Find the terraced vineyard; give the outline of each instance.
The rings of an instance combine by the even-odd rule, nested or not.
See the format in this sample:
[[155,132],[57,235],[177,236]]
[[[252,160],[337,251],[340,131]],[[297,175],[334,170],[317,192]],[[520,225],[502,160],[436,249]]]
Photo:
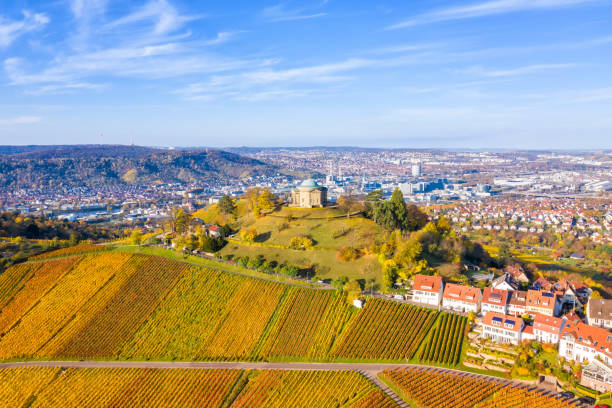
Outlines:
[[463,316],[443,312],[440,315],[437,325],[432,331],[428,340],[426,341],[419,354],[419,360],[423,362],[450,365],[458,365],[460,358],[462,345],[467,318]]
[[345,334],[335,348],[333,355],[338,358],[352,359],[367,358],[378,358],[392,360],[411,359],[434,322],[437,312],[431,310],[376,298],[371,299],[370,303],[351,323]]
[[[12,267],[0,276],[0,360],[27,358],[52,359],[216,360],[279,361],[294,360],[322,361],[347,360],[404,362],[418,358],[416,354],[439,314],[437,311],[376,298],[367,298],[363,310],[352,307],[341,292],[304,288],[213,270],[159,257],[111,251],[70,256],[34,261]],[[462,321],[442,313],[444,324],[438,324],[434,334],[436,349],[447,350],[443,361],[454,361],[461,344]]]
[[84,243],[69,247],[59,249],[41,254],[34,257],[33,259],[47,259],[65,256],[77,255],[86,253],[90,253],[106,251],[112,249],[112,246],[102,245],[88,244]]
[[410,368],[386,370],[380,373],[379,377],[396,389],[404,399],[411,402],[418,408],[514,408],[531,407],[554,408],[568,408],[574,406],[569,403],[549,394],[545,394],[540,390],[519,386],[503,381],[466,373],[454,372],[433,368],[422,368],[412,367]]
[[350,371],[298,371],[203,369],[138,369],[132,368],[112,369],[100,368],[90,369],[72,368],[64,369],[59,368],[20,368],[0,369],[0,400],[5,408],[30,407],[60,408],[101,407],[204,407],[208,408],[271,407],[333,407],[360,408],[367,407],[390,408],[398,406],[368,379],[359,373]]

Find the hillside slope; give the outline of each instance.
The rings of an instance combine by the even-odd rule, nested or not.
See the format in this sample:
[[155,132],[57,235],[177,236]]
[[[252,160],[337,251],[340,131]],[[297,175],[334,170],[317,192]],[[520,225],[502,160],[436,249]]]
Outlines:
[[19,359],[93,359],[259,361],[401,361],[414,360],[421,345],[438,320],[439,312],[376,298],[367,298],[365,309],[350,307],[342,293],[327,290],[303,288],[200,267],[159,257],[109,251],[65,256],[65,250],[60,258],[39,260],[13,266],[0,276],[0,360]]
[[8,145],[2,149],[8,154],[0,154],[0,187],[9,188],[27,188],[32,187],[45,188],[71,186],[93,186],[148,185],[155,182],[172,183],[185,183],[197,181],[210,181],[264,174],[275,174],[277,169],[260,161],[219,150],[169,150],[135,146],[95,145],[83,146],[52,146],[30,150],[24,149],[10,149]]

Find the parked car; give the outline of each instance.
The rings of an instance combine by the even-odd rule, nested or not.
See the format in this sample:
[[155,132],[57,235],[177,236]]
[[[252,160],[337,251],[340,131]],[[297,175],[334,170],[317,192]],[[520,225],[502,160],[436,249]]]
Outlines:
[[594,398],[586,396],[579,398],[578,401],[583,404],[594,405],[596,401]]
[[393,298],[400,300],[404,300],[404,296],[402,295],[397,294],[393,296],[395,297]]
[[560,393],[560,396],[567,399],[573,399],[575,396],[575,394],[571,392],[567,391],[565,391]]
[[596,407],[594,408],[610,408],[609,405],[605,404],[599,404],[594,406]]

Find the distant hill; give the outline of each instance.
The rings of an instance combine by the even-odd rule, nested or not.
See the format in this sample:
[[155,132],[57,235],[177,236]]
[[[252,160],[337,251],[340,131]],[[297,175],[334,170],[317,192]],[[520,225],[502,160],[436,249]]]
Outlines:
[[103,187],[126,185],[146,185],[157,182],[168,183],[187,183],[199,181],[211,181],[277,173],[279,169],[257,160],[220,150],[174,150],[135,146],[109,145],[78,145],[74,146],[0,146],[0,188],[11,188],[38,187],[42,188],[85,186]]

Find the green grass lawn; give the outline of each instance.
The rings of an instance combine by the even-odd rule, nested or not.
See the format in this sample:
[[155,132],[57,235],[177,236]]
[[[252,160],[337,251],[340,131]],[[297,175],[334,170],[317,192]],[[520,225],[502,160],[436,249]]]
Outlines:
[[[358,248],[370,245],[377,237],[381,236],[382,230],[376,223],[359,215],[347,218],[337,209],[294,209],[284,207],[267,216],[256,218],[251,215],[242,219],[242,228],[255,228],[258,234],[256,241],[267,244],[288,246],[292,238],[298,236],[309,236],[318,248],[325,248],[338,249],[344,246],[349,246]],[[288,219],[289,214],[294,219]]]
[[232,255],[236,257],[263,255],[266,260],[278,262],[280,264],[288,264],[303,268],[313,265],[316,272],[316,276],[321,279],[335,279],[344,275],[354,279],[362,279],[366,280],[371,278],[376,280],[376,284],[380,284],[381,274],[381,268],[375,256],[365,256],[351,262],[343,262],[338,260],[336,256],[336,251],[320,250],[303,251],[268,247],[244,245],[238,243],[230,242],[220,252],[221,255]]

